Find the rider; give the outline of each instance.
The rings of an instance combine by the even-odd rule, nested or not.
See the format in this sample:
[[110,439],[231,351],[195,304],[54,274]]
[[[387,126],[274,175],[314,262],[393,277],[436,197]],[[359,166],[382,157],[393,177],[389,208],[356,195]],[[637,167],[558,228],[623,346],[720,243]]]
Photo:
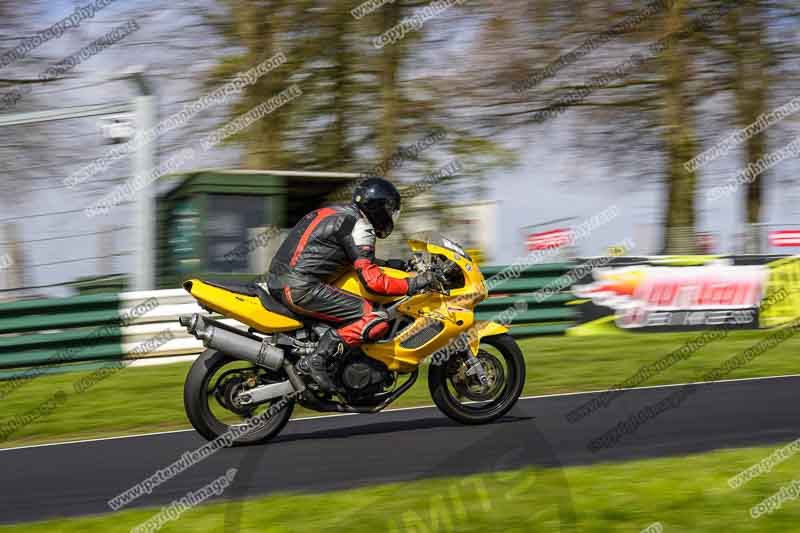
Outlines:
[[363,286],[372,294],[396,296],[416,293],[435,283],[434,275],[428,272],[406,279],[392,277],[384,273],[378,266],[405,267],[402,261],[380,261],[375,259],[375,238],[388,238],[401,211],[401,197],[394,185],[382,178],[368,178],[358,184],[354,190],[351,203],[347,205],[324,207],[307,214],[292,229],[270,264],[267,286],[270,294],[297,313],[315,318],[333,325],[320,338],[316,354],[302,358],[297,367],[307,373],[325,390],[335,389],[327,370],[329,360],[343,354],[347,348],[355,347],[365,342],[374,342],[389,332],[388,314],[375,308],[368,301],[329,284],[347,270],[354,267]]

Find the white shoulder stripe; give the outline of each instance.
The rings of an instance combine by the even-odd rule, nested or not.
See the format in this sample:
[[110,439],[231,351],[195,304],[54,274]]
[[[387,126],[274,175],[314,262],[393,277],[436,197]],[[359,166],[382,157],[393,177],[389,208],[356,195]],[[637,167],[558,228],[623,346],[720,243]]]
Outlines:
[[352,234],[356,246],[367,246],[374,247],[376,239],[374,228],[365,217],[359,217],[353,229]]

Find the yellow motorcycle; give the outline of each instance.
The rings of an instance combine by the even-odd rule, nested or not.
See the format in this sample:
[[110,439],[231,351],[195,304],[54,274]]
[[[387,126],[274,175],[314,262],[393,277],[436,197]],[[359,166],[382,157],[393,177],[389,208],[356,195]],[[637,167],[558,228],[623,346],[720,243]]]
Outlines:
[[[244,283],[189,279],[182,285],[210,315],[198,314],[180,317],[180,323],[207,347],[190,368],[184,387],[184,405],[193,427],[209,441],[228,435],[231,444],[262,443],[278,434],[289,420],[295,404],[320,412],[378,413],[410,389],[417,379],[421,363],[431,355],[427,383],[434,403],[448,417],[465,424],[485,424],[505,415],[519,399],[525,380],[525,364],[520,348],[502,324],[475,320],[474,307],[489,295],[477,263],[457,244],[434,232],[413,235],[408,242],[413,255],[409,263],[410,273],[387,268],[386,272],[397,278],[433,271],[439,286],[411,296],[386,297],[370,294],[360,283],[354,271],[345,274],[332,285],[374,302],[375,307],[386,311],[390,319],[390,333],[378,342],[367,344],[336,359],[330,373],[338,389],[324,392],[295,366],[300,358],[315,352],[318,338],[331,326],[295,313],[270,296],[260,282]],[[249,327],[246,332],[235,320]]]

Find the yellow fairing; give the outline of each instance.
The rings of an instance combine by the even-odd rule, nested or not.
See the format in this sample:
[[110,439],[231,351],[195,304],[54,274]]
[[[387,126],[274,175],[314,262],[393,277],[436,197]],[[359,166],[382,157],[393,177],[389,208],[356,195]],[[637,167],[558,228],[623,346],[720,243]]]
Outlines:
[[481,338],[506,333],[510,330],[503,325],[493,322],[482,321],[480,322],[476,322],[468,337],[470,340],[470,347],[474,355],[478,352]]
[[[453,342],[462,334],[472,329],[474,325],[474,307],[488,295],[483,276],[475,263],[445,248],[421,241],[408,241],[412,250],[442,255],[455,262],[461,269],[465,278],[465,287],[451,291],[447,296],[437,293],[425,293],[415,296],[399,305],[400,314],[415,318],[414,322],[391,340],[365,345],[362,348],[367,355],[386,364],[389,369],[403,373],[412,372],[424,359]],[[441,329],[426,342],[413,342],[421,332],[436,331],[429,328]],[[505,329],[495,323],[495,327],[484,327],[478,332],[485,336],[499,333]]]
[[236,293],[204,283],[196,278],[183,284],[200,304],[227,317],[235,319],[264,333],[270,333],[296,330],[302,327],[302,323],[292,318],[269,311],[263,307],[258,297],[245,295]]

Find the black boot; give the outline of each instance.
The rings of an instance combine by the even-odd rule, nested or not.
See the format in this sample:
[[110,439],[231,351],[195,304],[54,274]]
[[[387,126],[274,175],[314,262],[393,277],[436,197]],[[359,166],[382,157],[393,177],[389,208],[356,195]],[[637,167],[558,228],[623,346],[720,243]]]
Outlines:
[[336,363],[338,358],[344,354],[346,346],[334,329],[328,329],[320,338],[317,347],[317,353],[305,356],[298,362],[297,366],[300,371],[310,375],[323,391],[334,392],[337,388],[331,377],[329,370],[328,371],[329,364]]

